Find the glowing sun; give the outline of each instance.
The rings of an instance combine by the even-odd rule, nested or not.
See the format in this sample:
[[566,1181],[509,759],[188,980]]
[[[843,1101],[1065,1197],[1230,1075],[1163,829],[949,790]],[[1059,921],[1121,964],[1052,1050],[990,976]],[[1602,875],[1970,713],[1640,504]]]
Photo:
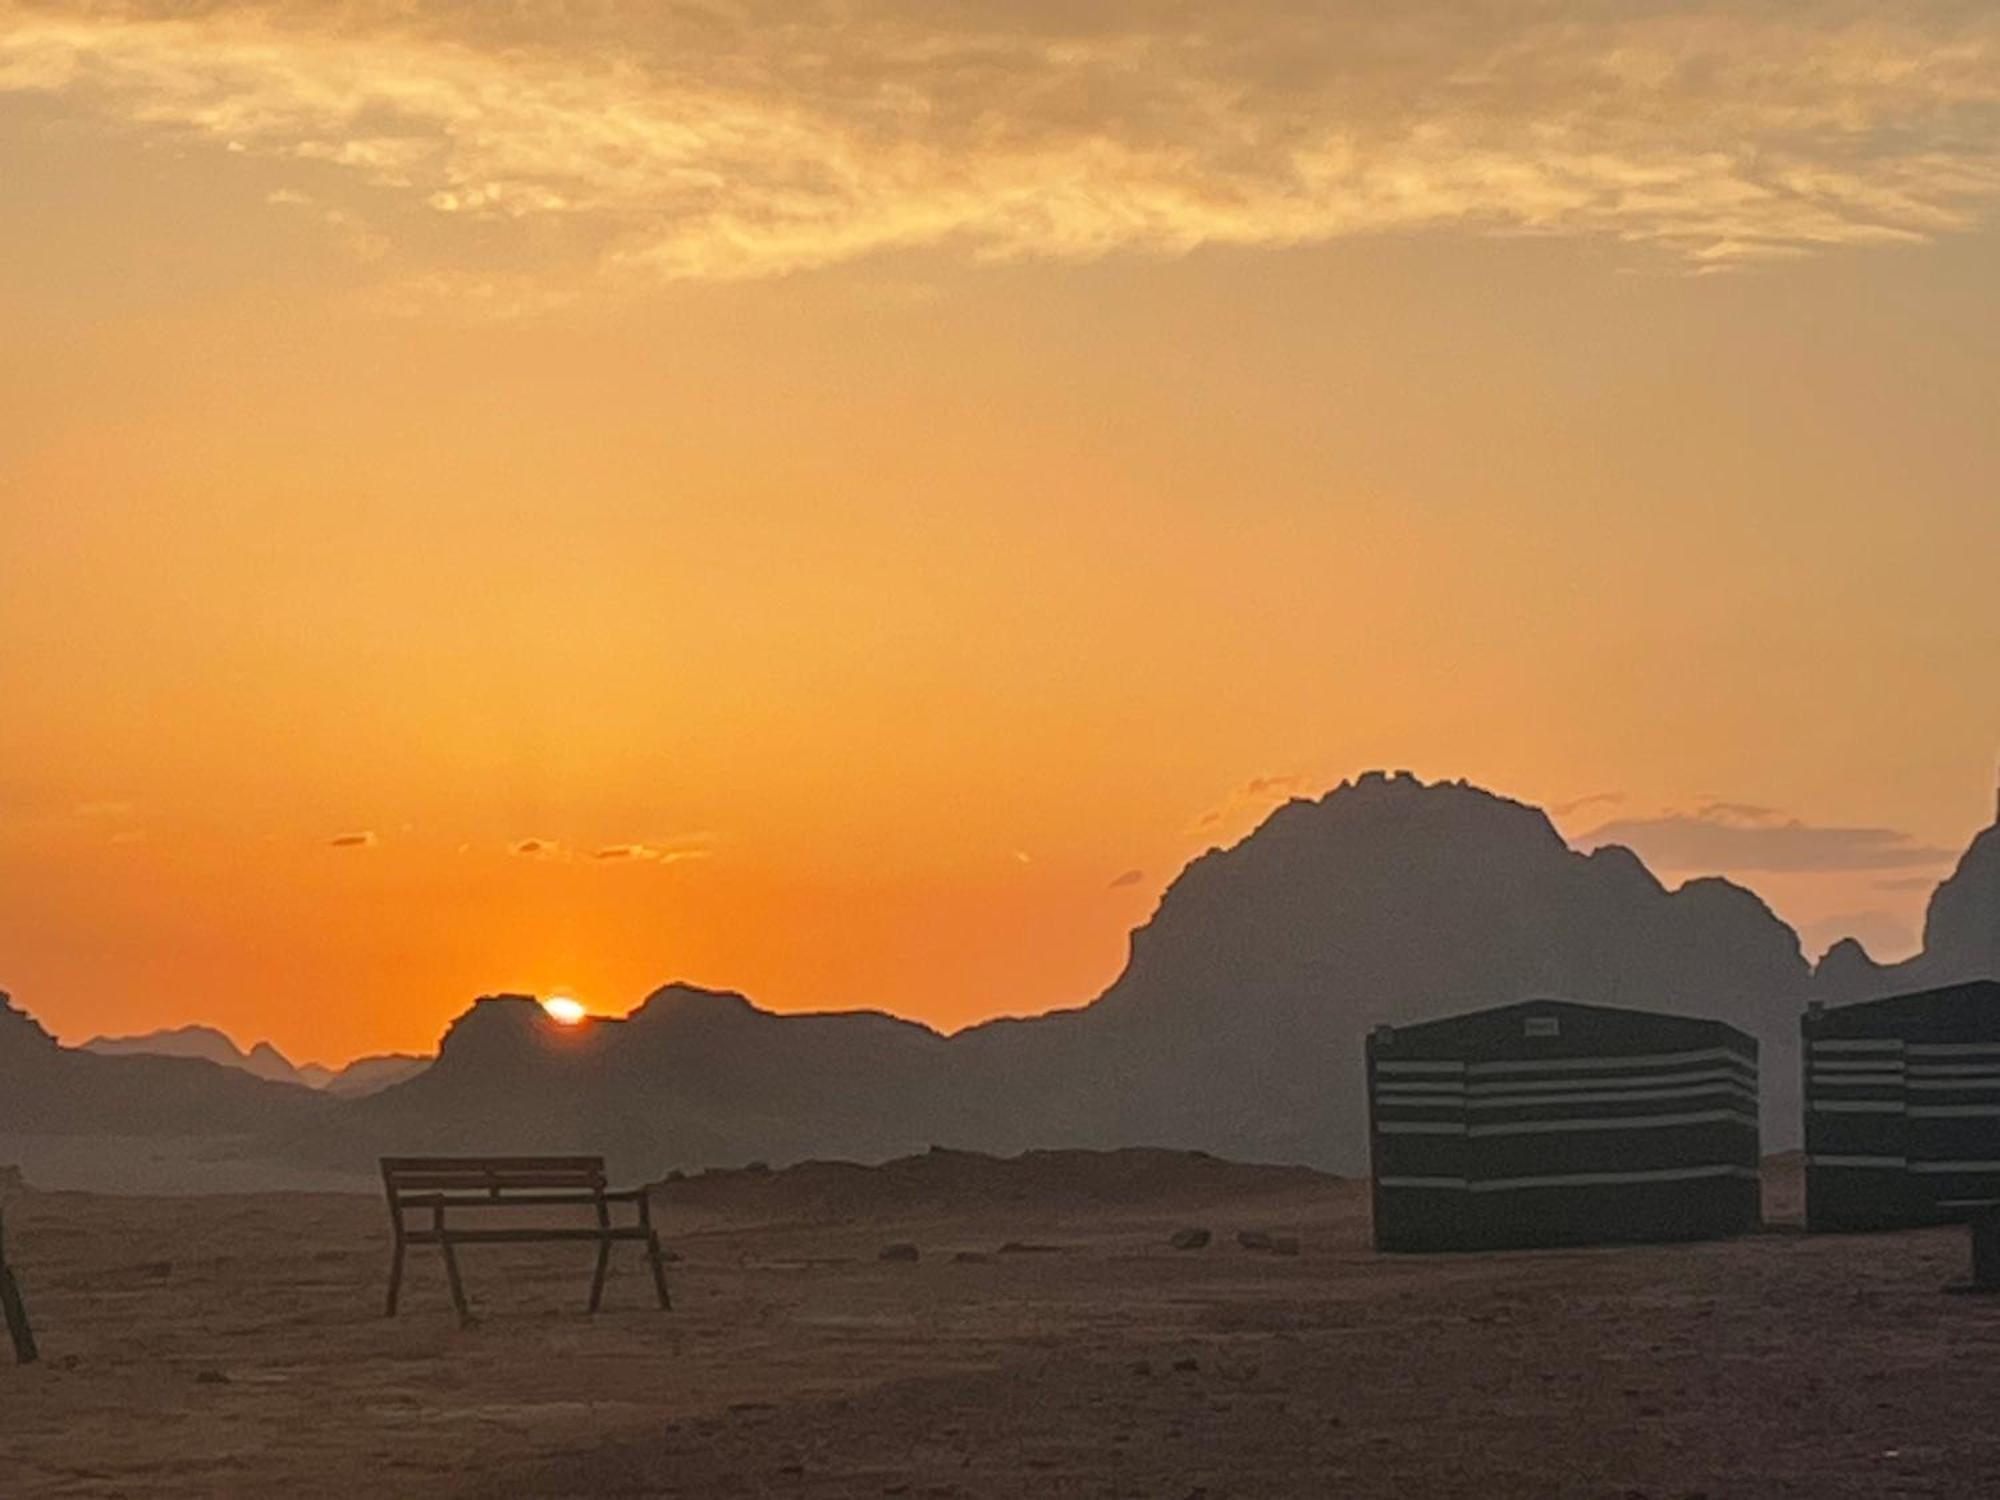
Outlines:
[[554,995],[540,1001],[548,1016],[562,1026],[575,1026],[586,1018],[586,1010],[582,1003],[574,998],[566,995]]

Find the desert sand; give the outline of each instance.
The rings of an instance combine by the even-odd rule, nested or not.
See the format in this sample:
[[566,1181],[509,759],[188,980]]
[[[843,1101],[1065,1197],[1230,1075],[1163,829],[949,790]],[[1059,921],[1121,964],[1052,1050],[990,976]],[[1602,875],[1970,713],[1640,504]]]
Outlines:
[[[1454,1257],[1377,1257],[1367,1247],[1366,1186],[1294,1173],[1150,1164],[1123,1193],[1047,1171],[995,1187],[944,1160],[914,1189],[861,1173],[699,1179],[666,1187],[657,1212],[675,1252],[672,1313],[653,1308],[636,1247],[621,1246],[604,1314],[586,1317],[587,1246],[465,1251],[477,1326],[457,1327],[434,1254],[414,1255],[401,1319],[380,1315],[388,1234],[380,1203],[351,1193],[137,1198],[25,1191],[7,1204],[8,1243],[44,1348],[43,1364],[19,1369],[0,1356],[0,1494],[7,1496],[1030,1496],[1659,1497],[1981,1495],[2000,1493],[2000,1434],[1988,1420],[2000,1356],[2000,1302],[1939,1295],[1965,1266],[1962,1232],[1812,1238],[1796,1232],[1796,1167],[1769,1173],[1773,1230],[1727,1243]],[[1298,1237],[1297,1256],[1241,1249],[1243,1229]],[[1170,1249],[1172,1232],[1193,1224],[1215,1231],[1206,1249]],[[918,1246],[916,1262],[878,1258],[899,1241]]]

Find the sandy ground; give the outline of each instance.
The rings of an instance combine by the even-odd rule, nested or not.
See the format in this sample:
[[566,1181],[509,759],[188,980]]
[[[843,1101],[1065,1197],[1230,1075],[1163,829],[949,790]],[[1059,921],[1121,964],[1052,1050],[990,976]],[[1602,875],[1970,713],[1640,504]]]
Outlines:
[[[1380,1258],[1367,1251],[1364,1190],[1343,1185],[1232,1201],[1045,1216],[1017,1203],[1002,1214],[792,1227],[667,1214],[676,1310],[654,1311],[635,1247],[621,1246],[605,1314],[585,1317],[588,1248],[466,1251],[478,1326],[456,1327],[433,1254],[415,1258],[402,1319],[380,1316],[387,1222],[365,1197],[289,1195],[136,1199],[36,1192],[10,1202],[6,1229],[46,1358],[25,1370],[0,1357],[0,1496],[325,1496],[556,1495],[1605,1497],[2000,1496],[2000,1302],[1939,1295],[1966,1262],[1961,1232],[1815,1238],[1784,1230],[1714,1245],[1439,1258]],[[1244,1227],[1299,1235],[1298,1257],[1248,1253],[1234,1243]],[[1218,1232],[1210,1249],[1177,1253],[1166,1237],[1190,1222]],[[900,1239],[922,1247],[917,1263],[880,1262],[878,1249]],[[1789,1177],[1773,1208],[1796,1209]],[[1054,1248],[1000,1254],[1007,1240]]]

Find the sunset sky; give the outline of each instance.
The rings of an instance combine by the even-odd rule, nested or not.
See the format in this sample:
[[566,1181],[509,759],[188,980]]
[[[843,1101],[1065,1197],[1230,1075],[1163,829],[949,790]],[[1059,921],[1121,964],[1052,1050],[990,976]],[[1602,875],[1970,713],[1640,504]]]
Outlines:
[[2000,693],[2000,11],[1990,3],[1057,3],[1035,0],[480,3],[0,0],[0,984],[68,1041],[201,1019],[307,1058],[421,1048],[478,992],[561,989],[620,1013],[671,978],[736,988],[777,1009],[877,1006],[947,1027],[1089,999],[1186,859],[1371,765],[1460,777],[1548,806],[1572,838],[1630,841],[1670,882],[1719,870],[1755,887],[1819,949],[1849,930],[1886,958],[1910,951],[1928,891],[1992,810]]

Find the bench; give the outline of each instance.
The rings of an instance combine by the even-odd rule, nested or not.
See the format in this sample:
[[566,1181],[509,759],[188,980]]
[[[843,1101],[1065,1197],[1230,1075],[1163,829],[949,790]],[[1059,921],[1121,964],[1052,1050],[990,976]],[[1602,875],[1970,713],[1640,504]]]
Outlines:
[[[614,1242],[633,1241],[644,1243],[660,1308],[671,1308],[658,1235],[652,1226],[647,1189],[609,1190],[602,1156],[448,1157],[383,1157],[380,1162],[395,1239],[385,1315],[396,1316],[407,1245],[437,1245],[440,1249],[454,1305],[462,1324],[472,1321],[457,1261],[456,1247],[469,1244],[596,1243],[597,1259],[587,1310],[599,1311]],[[516,1225],[467,1228],[463,1216],[479,1210],[560,1207],[588,1208],[595,1222],[577,1226]],[[633,1223],[613,1223],[612,1207],[619,1204],[634,1205]]]
[[4,1238],[4,1224],[0,1222],[0,1307],[18,1362],[22,1364],[34,1363],[38,1356],[38,1351],[17,1282],[6,1260]]

